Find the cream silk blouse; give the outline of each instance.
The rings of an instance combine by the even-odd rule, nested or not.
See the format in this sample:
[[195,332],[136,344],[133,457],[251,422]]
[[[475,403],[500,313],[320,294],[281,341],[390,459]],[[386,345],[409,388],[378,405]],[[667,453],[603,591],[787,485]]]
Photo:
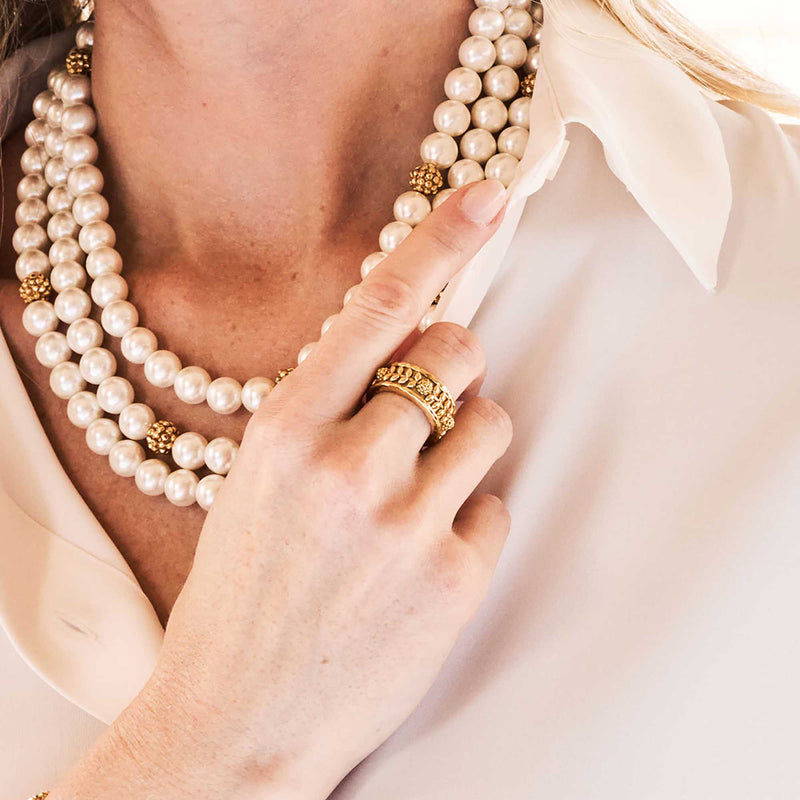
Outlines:
[[[564,21],[543,27],[542,61],[531,108],[531,135],[502,229],[449,287],[437,309],[440,316],[473,326],[487,349],[489,368],[485,391],[508,409],[516,423],[514,444],[483,485],[508,500],[514,528],[489,596],[420,707],[391,739],[350,774],[333,796],[341,800],[797,800],[800,792],[800,372],[800,134],[749,105],[704,96],[677,67],[642,47],[589,0],[573,0]],[[18,800],[49,786],[138,692],[156,661],[164,631],[126,563],[58,463],[0,335],[0,713],[0,800]],[[32,98],[69,46],[70,33],[31,44],[0,68],[0,118],[7,134],[28,120]]]

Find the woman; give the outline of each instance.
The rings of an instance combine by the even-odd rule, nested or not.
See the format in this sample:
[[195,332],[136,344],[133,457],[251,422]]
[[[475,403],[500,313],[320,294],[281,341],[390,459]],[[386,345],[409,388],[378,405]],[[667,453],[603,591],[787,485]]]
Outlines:
[[[800,703],[795,681],[800,655],[794,628],[800,374],[794,356],[800,325],[795,229],[800,210],[798,136],[757,107],[796,110],[791,98],[727,61],[667,11],[645,13],[632,3],[545,3],[540,56],[533,42],[541,8],[520,1],[442,2],[313,4],[98,0],[95,28],[79,26],[20,48],[3,65],[5,223],[3,228],[0,594],[3,800],[50,788],[50,798],[271,798],[794,797],[799,787],[791,736]],[[31,26],[41,8],[19,6],[14,24]],[[446,392],[464,401],[453,417]],[[398,373],[413,380],[398,394]]]

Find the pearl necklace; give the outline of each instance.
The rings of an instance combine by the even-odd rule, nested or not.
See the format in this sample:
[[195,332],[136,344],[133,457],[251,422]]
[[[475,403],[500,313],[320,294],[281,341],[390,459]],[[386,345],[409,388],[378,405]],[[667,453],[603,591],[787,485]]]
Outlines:
[[[208,511],[237,453],[238,443],[225,436],[209,440],[192,430],[179,434],[174,423],[159,419],[150,406],[135,401],[133,384],[116,373],[116,356],[103,345],[105,334],[120,339],[121,354],[129,362],[142,365],[145,378],[157,388],[172,388],[179,399],[189,404],[205,403],[218,414],[232,414],[243,406],[252,414],[276,383],[292,369],[282,370],[275,379],[253,376],[242,385],[232,377],[212,377],[202,366],[184,366],[176,353],[159,348],[156,334],[139,324],[139,311],[129,299],[114,231],[107,221],[109,206],[102,194],[105,179],[97,167],[96,118],[91,102],[91,55],[94,37],[92,22],[76,29],[76,45],[66,59],[66,68],[56,67],[48,74],[47,87],[33,101],[34,120],[24,130],[28,148],[20,158],[24,175],[17,188],[16,229],[12,239],[21,294],[27,305],[21,318],[26,331],[36,337],[35,356],[50,371],[50,388],[67,403],[67,418],[84,432],[91,451],[108,457],[110,467],[117,475],[134,478],[136,486],[149,497],[164,494],[176,507],[196,504]],[[366,256],[360,267],[363,280],[429,213],[459,187],[489,177],[509,186],[527,143],[529,106],[537,69],[542,6],[529,0],[474,0],[477,7],[468,18],[469,35],[458,48],[459,66],[447,74],[444,84],[446,98],[433,113],[435,131],[425,137],[419,150],[423,163],[410,172],[410,190],[398,195],[393,205],[393,220],[380,229],[378,250]],[[296,363],[301,363],[314,347],[313,341],[300,348]],[[329,329],[335,314],[322,323],[321,336]],[[345,305],[359,286],[355,285],[344,296]],[[419,324],[423,331],[430,323],[430,313]],[[177,469],[158,456],[171,455]],[[100,309],[100,323],[90,315]],[[441,172],[447,169],[447,189]]]

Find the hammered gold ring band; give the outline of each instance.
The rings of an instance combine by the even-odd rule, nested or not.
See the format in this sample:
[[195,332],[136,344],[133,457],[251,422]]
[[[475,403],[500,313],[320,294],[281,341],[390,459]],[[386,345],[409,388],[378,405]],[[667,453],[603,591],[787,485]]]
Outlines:
[[430,443],[438,441],[454,426],[456,409],[455,402],[445,385],[431,373],[419,366],[404,362],[393,362],[378,369],[369,386],[366,394],[367,400],[379,392],[391,392],[407,398],[423,410],[431,426]]

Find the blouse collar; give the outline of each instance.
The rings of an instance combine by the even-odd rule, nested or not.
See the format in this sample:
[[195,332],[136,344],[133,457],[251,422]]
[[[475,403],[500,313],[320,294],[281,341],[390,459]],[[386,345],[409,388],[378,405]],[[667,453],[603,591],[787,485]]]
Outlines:
[[530,108],[530,136],[516,175],[509,188],[511,198],[503,225],[498,233],[450,285],[442,297],[433,319],[447,318],[467,325],[491,285],[521,215],[525,200],[556,175],[569,144],[567,124],[579,123],[590,129],[601,142],[607,164],[674,247],[705,289],[714,290],[717,282],[717,265],[732,203],[731,179],[722,136],[712,111],[712,100],[676,65],[641,43],[593,0],[570,0],[551,16],[545,0],[545,21],[541,34],[540,62]]

